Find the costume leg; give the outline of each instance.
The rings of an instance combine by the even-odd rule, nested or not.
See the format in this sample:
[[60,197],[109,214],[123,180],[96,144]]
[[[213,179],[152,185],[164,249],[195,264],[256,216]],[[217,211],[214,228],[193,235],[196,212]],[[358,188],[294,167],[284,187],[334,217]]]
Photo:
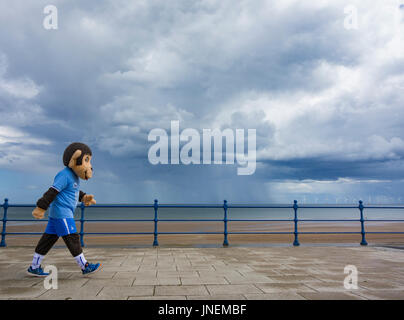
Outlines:
[[69,234],[62,237],[66,245],[73,257],[75,257],[81,254],[82,252],[82,248],[80,242],[79,234],[77,233],[72,233],[74,234]]
[[59,238],[56,234],[52,234],[44,233],[38,243],[35,249],[34,257],[31,265],[32,269],[35,269],[39,267],[44,257],[49,251]]
[[57,241],[59,237],[55,234],[50,234],[44,233],[40,239],[35,249],[35,253],[37,253],[44,256],[44,254],[45,256]]
[[86,260],[83,254],[82,249],[80,242],[79,234],[77,233],[72,233],[74,234],[69,234],[62,237],[64,241],[70,252],[75,259],[77,263],[80,267],[81,269],[85,269],[87,261]]

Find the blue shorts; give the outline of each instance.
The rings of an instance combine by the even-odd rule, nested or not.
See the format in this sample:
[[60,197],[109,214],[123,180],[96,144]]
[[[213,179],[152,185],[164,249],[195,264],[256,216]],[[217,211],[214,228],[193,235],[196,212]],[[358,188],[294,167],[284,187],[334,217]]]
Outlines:
[[75,221],[73,218],[69,218],[59,219],[49,217],[49,220],[46,228],[45,233],[50,234],[55,234],[58,236],[63,236],[77,232]]

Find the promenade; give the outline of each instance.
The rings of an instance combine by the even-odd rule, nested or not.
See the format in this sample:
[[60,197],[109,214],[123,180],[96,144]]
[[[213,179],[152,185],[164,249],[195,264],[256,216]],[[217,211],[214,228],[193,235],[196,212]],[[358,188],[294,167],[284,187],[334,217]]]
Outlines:
[[[25,272],[31,262],[34,247],[12,247],[0,248],[0,299],[169,299],[339,299],[404,299],[404,250],[380,247],[346,246],[250,247],[206,248],[98,248],[85,248],[86,258],[91,262],[102,262],[104,268],[95,274],[83,278],[78,267],[66,248],[53,248],[43,262],[43,266],[54,265],[58,270],[58,289],[45,289],[41,278],[28,277]],[[344,289],[344,269],[345,265],[354,265],[358,270],[358,289]]]

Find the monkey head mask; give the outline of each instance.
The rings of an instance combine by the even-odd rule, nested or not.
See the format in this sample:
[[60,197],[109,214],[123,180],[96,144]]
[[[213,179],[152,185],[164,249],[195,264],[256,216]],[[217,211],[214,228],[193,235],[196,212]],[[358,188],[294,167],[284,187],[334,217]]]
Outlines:
[[88,180],[92,178],[93,170],[91,163],[92,155],[91,149],[86,145],[82,143],[73,143],[67,147],[64,153],[63,158],[64,165],[72,169],[76,175],[80,178],[84,180]]

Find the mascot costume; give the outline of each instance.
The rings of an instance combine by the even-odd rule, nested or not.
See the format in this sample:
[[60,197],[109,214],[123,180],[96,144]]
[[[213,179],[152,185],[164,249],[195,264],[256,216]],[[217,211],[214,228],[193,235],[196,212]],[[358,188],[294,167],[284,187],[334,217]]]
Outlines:
[[80,179],[87,180],[91,178],[93,169],[91,163],[92,153],[90,148],[86,145],[82,143],[73,143],[66,148],[63,157],[63,161],[65,168],[56,175],[53,184],[45,194],[37,202],[37,206],[31,214],[37,219],[42,219],[47,209],[49,208],[49,219],[46,229],[36,247],[32,264],[27,271],[29,275],[44,277],[48,275],[41,269],[41,261],[60,237],[62,237],[67,247],[81,269],[83,274],[89,274],[99,270],[101,266],[100,263],[93,264],[87,262],[83,253],[73,216],[78,200],[88,206],[96,203],[93,195],[88,195],[80,190]]

